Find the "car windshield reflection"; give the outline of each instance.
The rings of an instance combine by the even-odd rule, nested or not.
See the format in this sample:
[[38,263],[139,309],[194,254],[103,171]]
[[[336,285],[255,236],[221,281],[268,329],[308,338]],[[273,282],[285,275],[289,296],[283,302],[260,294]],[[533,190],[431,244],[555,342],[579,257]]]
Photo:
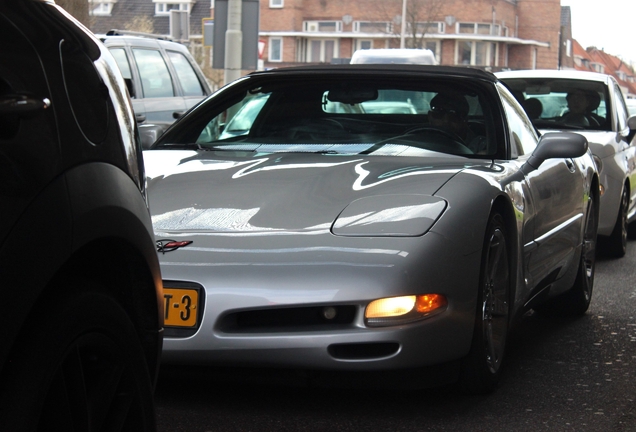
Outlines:
[[488,157],[494,155],[497,149],[494,137],[494,127],[487,101],[474,89],[450,87],[443,83],[397,84],[393,81],[355,80],[349,77],[349,82],[342,80],[305,81],[301,84],[285,83],[264,86],[255,84],[251,88],[243,89],[226,104],[216,103],[214,97],[198,108],[198,115],[190,116],[188,126],[181,127],[161,141],[156,148],[180,148],[187,147],[205,150],[234,150],[268,152],[305,152],[335,154],[392,154],[427,155],[432,152],[470,157]]

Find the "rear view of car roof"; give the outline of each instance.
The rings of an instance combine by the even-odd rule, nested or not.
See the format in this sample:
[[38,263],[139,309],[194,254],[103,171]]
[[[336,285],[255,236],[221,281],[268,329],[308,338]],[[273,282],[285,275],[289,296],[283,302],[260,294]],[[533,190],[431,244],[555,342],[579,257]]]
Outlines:
[[387,63],[392,64],[413,64],[434,65],[438,64],[433,52],[428,49],[368,49],[366,50],[359,50],[354,53],[351,59],[351,64],[383,64]]

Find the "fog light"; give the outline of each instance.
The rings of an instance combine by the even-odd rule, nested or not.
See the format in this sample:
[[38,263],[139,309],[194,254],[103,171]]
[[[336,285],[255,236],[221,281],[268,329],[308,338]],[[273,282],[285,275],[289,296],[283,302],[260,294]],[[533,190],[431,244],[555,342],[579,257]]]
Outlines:
[[447,301],[444,295],[437,294],[428,294],[424,295],[415,295],[387,298],[380,299],[372,301],[367,307],[365,311],[365,321],[368,326],[385,326],[402,324],[422,319],[443,311],[447,305]]
[[337,310],[333,307],[324,307],[322,310],[322,314],[325,319],[330,320],[334,319],[335,318],[337,314]]

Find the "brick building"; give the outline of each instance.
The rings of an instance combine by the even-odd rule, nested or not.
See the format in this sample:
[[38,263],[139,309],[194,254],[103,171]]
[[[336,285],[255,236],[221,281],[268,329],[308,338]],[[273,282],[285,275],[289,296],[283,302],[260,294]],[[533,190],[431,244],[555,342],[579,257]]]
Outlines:
[[[489,70],[573,67],[573,58],[563,53],[572,49],[569,15],[563,21],[560,0],[405,0],[337,0],[260,0],[260,39],[265,42],[262,65],[267,68],[313,63],[347,62],[355,50],[369,48],[387,48],[400,47],[402,40],[405,47],[423,47],[431,49],[442,65],[468,65],[485,68]],[[168,36],[169,32],[169,10],[174,9],[189,12],[191,50],[202,46],[202,19],[214,16],[214,0],[89,0],[91,12],[91,30],[99,34],[113,28],[134,30],[140,24],[146,27],[140,30]],[[404,33],[402,36],[402,5],[406,5]]]
[[470,65],[495,70],[506,69],[543,68],[556,69],[559,65],[561,18],[560,0],[407,0],[404,37],[402,37],[402,0],[260,0],[260,34],[267,46],[263,58],[265,68],[295,65],[301,63],[327,63],[349,58],[355,50],[369,48],[398,48],[404,38],[404,47],[425,47],[433,50],[441,65]]

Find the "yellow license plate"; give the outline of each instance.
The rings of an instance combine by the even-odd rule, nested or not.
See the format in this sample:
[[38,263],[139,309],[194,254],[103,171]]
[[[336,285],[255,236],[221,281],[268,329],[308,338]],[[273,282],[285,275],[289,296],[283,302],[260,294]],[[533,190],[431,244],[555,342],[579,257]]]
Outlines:
[[195,327],[197,324],[199,292],[195,289],[181,288],[164,288],[164,304],[165,308],[164,319],[164,325],[167,327]]

